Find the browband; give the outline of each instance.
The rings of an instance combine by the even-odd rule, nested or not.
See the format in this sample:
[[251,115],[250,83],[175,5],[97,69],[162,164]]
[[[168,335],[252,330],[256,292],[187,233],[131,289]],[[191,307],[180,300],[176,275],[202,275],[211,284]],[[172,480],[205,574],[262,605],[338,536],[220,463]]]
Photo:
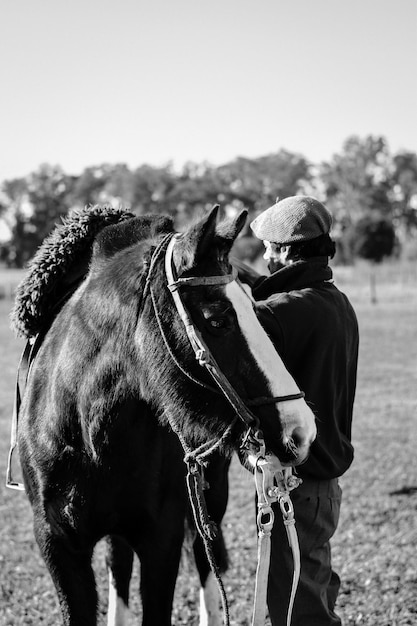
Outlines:
[[236,280],[238,273],[236,268],[232,266],[232,272],[229,274],[216,276],[202,277],[195,277],[181,278],[177,279],[172,282],[168,283],[168,287],[172,293],[180,287],[194,286],[217,285],[224,285]]

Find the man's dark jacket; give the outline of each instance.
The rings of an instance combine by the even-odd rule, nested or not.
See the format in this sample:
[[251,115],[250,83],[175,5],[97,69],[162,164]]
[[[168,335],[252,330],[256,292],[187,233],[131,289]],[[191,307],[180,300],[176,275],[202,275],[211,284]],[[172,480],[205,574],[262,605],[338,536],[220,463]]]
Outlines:
[[252,290],[257,314],[289,371],[306,397],[307,402],[317,417],[318,436],[312,446],[309,458],[297,471],[300,476],[323,480],[339,477],[347,470],[353,460],[353,448],[351,442],[351,424],[356,382],[359,337],[356,315],[346,296],[331,281],[333,272],[327,263],[327,257],[317,257],[304,261],[298,261],[277,271],[268,277],[261,277],[254,285]]

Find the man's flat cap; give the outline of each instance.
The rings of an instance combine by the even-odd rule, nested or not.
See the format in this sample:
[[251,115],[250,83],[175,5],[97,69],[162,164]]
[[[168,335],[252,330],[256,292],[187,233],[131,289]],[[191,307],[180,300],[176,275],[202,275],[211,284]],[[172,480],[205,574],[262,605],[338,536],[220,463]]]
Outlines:
[[322,203],[312,197],[299,195],[288,197],[278,202],[260,214],[250,225],[254,233],[259,239],[282,244],[287,244],[310,240],[329,232],[332,224],[332,218],[330,213]]

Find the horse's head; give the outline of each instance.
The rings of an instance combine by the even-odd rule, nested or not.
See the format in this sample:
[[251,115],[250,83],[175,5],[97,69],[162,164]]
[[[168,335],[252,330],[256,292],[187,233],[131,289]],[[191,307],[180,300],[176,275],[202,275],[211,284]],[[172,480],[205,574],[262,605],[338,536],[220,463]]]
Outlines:
[[[236,219],[217,223],[217,209],[213,209],[208,216],[168,243],[169,234],[155,250],[149,260],[148,283],[149,297],[144,297],[136,331],[136,341],[142,364],[142,395],[174,423],[191,446],[222,435],[227,427],[232,425],[229,449],[238,447],[248,426],[247,422],[236,420],[236,403],[230,395],[236,393],[246,417],[254,414],[263,433],[268,450],[277,455],[283,463],[297,464],[303,461],[316,434],[314,417],[255,314],[252,300],[234,278],[228,257],[230,250],[246,219],[246,212],[242,212]],[[210,367],[202,366],[208,355],[214,370],[223,375],[232,388],[221,389],[210,374]],[[162,271],[167,245],[169,258],[165,258],[168,276]],[[171,282],[171,292],[166,282]]]

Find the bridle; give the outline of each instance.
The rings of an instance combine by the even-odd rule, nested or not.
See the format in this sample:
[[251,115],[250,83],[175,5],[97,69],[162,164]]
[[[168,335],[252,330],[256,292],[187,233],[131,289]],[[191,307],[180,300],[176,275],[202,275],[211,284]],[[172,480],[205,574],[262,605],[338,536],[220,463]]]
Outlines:
[[189,340],[199,364],[206,369],[215,383],[216,389],[192,377],[197,384],[223,395],[235,411],[236,415],[244,424],[248,428],[255,432],[259,430],[259,419],[250,411],[249,406],[259,406],[304,398],[305,394],[301,391],[294,394],[270,397],[261,397],[243,401],[222,372],[198,329],[193,322],[180,294],[180,289],[184,287],[200,287],[226,285],[233,281],[237,280],[237,272],[235,268],[228,274],[212,276],[198,276],[182,278],[178,278],[173,261],[173,252],[177,241],[182,235],[175,234],[170,237],[165,254],[165,269],[168,288],[171,292],[176,309],[184,325]]
[[[272,502],[279,502],[294,560],[294,572],[286,624],[290,624],[294,599],[300,573],[300,557],[293,510],[289,492],[299,484],[300,480],[291,474],[291,468],[283,468],[276,457],[270,462],[266,456],[265,445],[258,418],[252,413],[249,407],[300,399],[305,395],[302,391],[290,395],[271,397],[264,397],[243,401],[219,367],[198,329],[193,322],[181,296],[181,288],[225,285],[237,279],[237,272],[234,267],[229,274],[178,278],[173,259],[174,248],[181,234],[170,234],[163,238],[152,257],[144,292],[149,288],[156,319],[165,344],[174,362],[185,375],[199,385],[211,391],[222,394],[234,410],[236,416],[219,439],[206,442],[194,450],[190,450],[173,416],[166,414],[171,427],[181,441],[185,454],[184,460],[188,466],[187,487],[197,529],[203,540],[208,560],[218,583],[222,601],[225,626],[229,624],[228,604],[222,581],[212,552],[211,543],[218,531],[208,515],[203,491],[204,487],[203,469],[208,457],[222,445],[230,435],[233,427],[238,419],[243,422],[246,431],[240,447],[254,456],[254,471],[258,502],[258,563],[255,590],[255,600],[252,626],[260,626],[265,623],[267,583],[270,553],[270,539],[274,518],[271,506]],[[157,260],[164,252],[166,243],[165,258],[165,271],[167,284],[198,363],[207,370],[217,387],[212,387],[188,373],[173,354],[166,337],[150,280],[151,271]]]

